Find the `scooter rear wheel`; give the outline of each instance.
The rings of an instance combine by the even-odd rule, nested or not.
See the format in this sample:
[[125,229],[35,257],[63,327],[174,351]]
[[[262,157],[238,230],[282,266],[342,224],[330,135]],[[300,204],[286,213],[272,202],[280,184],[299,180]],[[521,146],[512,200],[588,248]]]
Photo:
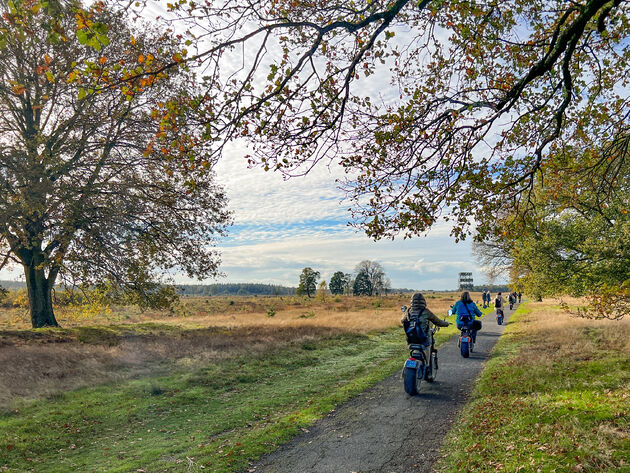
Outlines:
[[418,394],[417,387],[418,382],[417,377],[417,370],[412,368],[405,367],[403,371],[404,389],[407,394],[411,396]]
[[460,349],[462,357],[467,358],[470,356],[470,343],[467,341],[461,341],[460,344]]

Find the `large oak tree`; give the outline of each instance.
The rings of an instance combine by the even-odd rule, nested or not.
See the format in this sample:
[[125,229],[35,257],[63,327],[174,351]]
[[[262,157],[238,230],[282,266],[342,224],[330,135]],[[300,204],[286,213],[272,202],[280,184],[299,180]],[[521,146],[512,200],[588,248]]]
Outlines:
[[[181,270],[193,278],[216,275],[219,259],[214,247],[216,237],[222,234],[230,219],[223,191],[214,183],[208,151],[193,129],[160,127],[158,122],[194,91],[194,76],[183,68],[161,69],[182,55],[169,35],[158,33],[148,26],[130,27],[123,12],[115,13],[98,2],[88,8],[76,3],[37,2],[1,0],[0,5],[0,241],[1,267],[14,262],[24,268],[33,327],[57,326],[50,293],[56,283],[91,286],[106,283],[114,290],[131,291],[148,296],[156,289],[156,271]],[[168,139],[168,145],[154,146],[157,139]]]

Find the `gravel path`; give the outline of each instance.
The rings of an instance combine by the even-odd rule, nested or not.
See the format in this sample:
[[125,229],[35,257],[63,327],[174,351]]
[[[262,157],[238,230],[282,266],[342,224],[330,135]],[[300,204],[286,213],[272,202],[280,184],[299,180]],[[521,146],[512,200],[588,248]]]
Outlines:
[[[494,313],[482,319],[483,329],[478,334],[474,352],[469,359],[462,358],[457,347],[457,336],[453,337],[439,348],[439,368],[436,381],[432,384],[421,382],[418,396],[410,397],[404,391],[400,371],[347,402],[282,448],[266,457],[250,468],[249,472],[264,473],[428,473],[439,456],[440,447],[453,422],[469,396],[475,379],[481,370],[486,359],[505,327],[497,324]],[[512,312],[506,309],[505,325]]]

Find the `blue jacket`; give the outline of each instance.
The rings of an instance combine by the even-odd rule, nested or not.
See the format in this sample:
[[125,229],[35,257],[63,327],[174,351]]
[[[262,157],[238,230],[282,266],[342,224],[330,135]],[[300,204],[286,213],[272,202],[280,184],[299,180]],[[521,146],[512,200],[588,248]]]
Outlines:
[[462,315],[466,316],[470,313],[473,321],[476,317],[474,316],[481,317],[482,313],[478,308],[474,302],[469,303],[465,305],[462,301],[458,301],[452,309],[452,313],[457,315],[456,319],[456,323],[458,326],[462,324],[460,317]]

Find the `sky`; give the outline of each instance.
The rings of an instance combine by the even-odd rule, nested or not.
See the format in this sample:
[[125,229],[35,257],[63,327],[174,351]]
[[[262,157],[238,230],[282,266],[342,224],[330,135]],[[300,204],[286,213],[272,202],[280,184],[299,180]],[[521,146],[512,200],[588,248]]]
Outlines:
[[335,271],[352,273],[356,265],[363,260],[377,261],[382,265],[394,288],[425,289],[457,289],[457,272],[472,271],[476,283],[483,284],[487,280],[471,251],[471,241],[456,243],[449,235],[451,226],[444,222],[438,223],[426,236],[417,238],[374,241],[359,230],[349,226],[348,202],[344,200],[344,194],[335,183],[335,170],[322,165],[314,168],[307,176],[284,180],[279,173],[266,172],[259,168],[248,169],[244,156],[247,152],[233,145],[217,166],[217,182],[224,186],[229,198],[229,206],[234,213],[234,224],[229,230],[229,236],[219,242],[218,248],[222,254],[221,270],[226,276],[215,282],[254,282],[297,286],[302,269],[308,266],[321,273],[322,279],[328,281]]
[[[244,155],[253,153],[238,143],[230,143],[217,166],[217,182],[225,187],[234,216],[234,225],[229,229],[229,237],[217,245],[222,254],[221,270],[226,276],[216,282],[256,282],[297,287],[302,269],[308,266],[320,272],[322,279],[329,281],[334,272],[352,273],[356,265],[364,260],[378,261],[382,265],[394,288],[425,289],[456,289],[458,271],[472,272],[475,283],[482,284],[486,282],[485,276],[472,254],[470,239],[457,244],[450,236],[450,225],[444,222],[438,223],[426,236],[407,239],[373,241],[360,231],[347,225],[351,216],[348,210],[349,202],[344,200],[344,194],[336,185],[335,178],[343,175],[342,169],[325,166],[323,161],[305,176],[285,180],[278,172],[266,172],[260,168],[248,169]],[[400,91],[392,80],[387,62],[368,78],[362,79],[358,86],[363,94],[385,101],[390,97],[397,97]],[[224,56],[224,67],[231,75],[235,70],[247,71],[243,64],[252,59],[257,48],[249,46],[243,57],[237,53]],[[396,40],[403,43],[408,33],[406,26],[396,28]]]

